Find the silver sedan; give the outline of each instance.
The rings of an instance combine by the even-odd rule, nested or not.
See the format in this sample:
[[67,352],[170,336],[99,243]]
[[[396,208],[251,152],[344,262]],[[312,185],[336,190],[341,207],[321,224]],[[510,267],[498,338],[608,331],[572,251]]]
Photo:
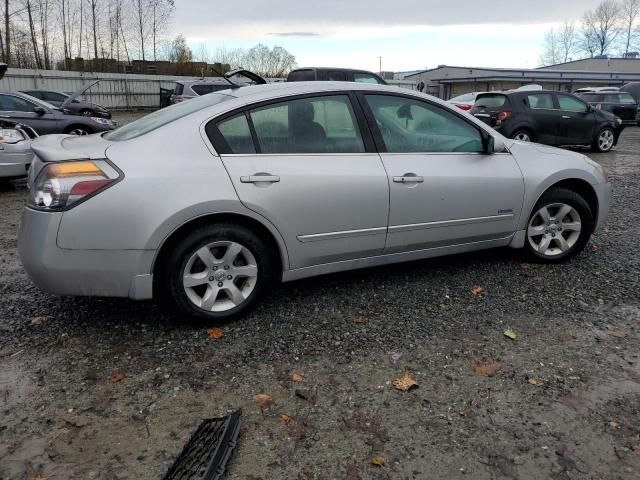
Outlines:
[[36,156],[30,174],[31,191],[21,225],[19,248],[24,267],[40,289],[59,295],[120,296],[134,299],[167,298],[185,314],[204,320],[226,319],[246,313],[274,282],[496,247],[524,249],[535,261],[562,262],[578,254],[607,217],[611,191],[600,166],[582,154],[538,145],[508,140],[468,114],[431,96],[392,87],[338,82],[303,82],[239,87],[207,95],[159,111],[109,133],[80,137],[49,135],[32,142]]

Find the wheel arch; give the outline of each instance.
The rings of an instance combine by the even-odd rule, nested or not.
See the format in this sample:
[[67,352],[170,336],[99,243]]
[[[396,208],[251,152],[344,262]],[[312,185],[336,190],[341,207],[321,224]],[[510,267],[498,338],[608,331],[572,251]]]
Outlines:
[[288,254],[283,240],[275,228],[268,226],[256,219],[249,216],[231,212],[222,212],[202,215],[192,218],[178,226],[161,242],[154,259],[152,267],[152,272],[154,275],[154,279],[158,278],[158,274],[163,265],[166,258],[172,247],[192,231],[197,228],[206,225],[210,225],[214,223],[231,223],[247,227],[266,240],[277,256],[282,271],[288,269]]
[[[594,219],[594,225],[597,224],[599,212],[599,203],[596,191],[590,183],[583,179],[577,178],[566,178],[555,182],[554,182],[541,192],[532,204],[532,208],[535,208],[535,206],[543,195],[550,190],[554,188],[563,188],[574,192],[582,196],[591,209]],[[530,211],[528,215],[532,215]]]
[[64,128],[63,132],[67,134],[71,131],[76,128],[82,128],[91,134],[91,133],[95,133],[95,129],[85,124],[79,123],[72,123]]

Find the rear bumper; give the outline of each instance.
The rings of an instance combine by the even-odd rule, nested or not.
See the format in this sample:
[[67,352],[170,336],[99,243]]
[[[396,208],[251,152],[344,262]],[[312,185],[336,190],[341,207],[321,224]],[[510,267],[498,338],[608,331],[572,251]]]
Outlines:
[[92,296],[127,297],[140,300],[152,298],[152,290],[153,278],[151,274],[152,264],[156,252],[148,250],[78,250],[62,249],[57,246],[56,239],[63,213],[47,213],[24,208],[19,235],[18,247],[21,261],[29,276],[38,288],[46,292],[63,296]]
[[26,177],[32,160],[34,155],[30,147],[30,142],[20,142],[16,144],[3,144],[0,150],[0,178],[13,178]]

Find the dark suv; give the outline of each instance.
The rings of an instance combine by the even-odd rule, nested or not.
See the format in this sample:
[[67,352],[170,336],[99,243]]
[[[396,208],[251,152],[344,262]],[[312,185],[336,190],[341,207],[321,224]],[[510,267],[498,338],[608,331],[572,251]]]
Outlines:
[[635,126],[637,123],[638,103],[630,93],[619,91],[621,92],[589,92],[578,94],[581,98],[597,109],[608,111],[621,119],[623,125],[631,125]]
[[312,68],[302,68],[291,71],[288,75],[287,82],[304,81],[336,81],[359,82],[385,85],[388,83],[379,76],[369,71],[351,69],[337,68],[320,68],[314,67]]
[[520,91],[484,93],[478,96],[470,113],[494,128],[506,137],[522,141],[532,141],[553,146],[572,145],[591,145],[595,150],[603,152],[609,151],[617,142],[623,128],[621,120],[611,113],[596,109],[575,95],[553,91],[537,90],[524,90]]

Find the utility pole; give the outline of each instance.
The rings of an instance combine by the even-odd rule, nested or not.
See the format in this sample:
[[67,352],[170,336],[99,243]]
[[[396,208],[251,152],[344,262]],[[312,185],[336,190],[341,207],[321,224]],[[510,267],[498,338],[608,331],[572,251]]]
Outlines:
[[382,72],[382,56],[377,57],[379,58],[379,73],[381,76]]

